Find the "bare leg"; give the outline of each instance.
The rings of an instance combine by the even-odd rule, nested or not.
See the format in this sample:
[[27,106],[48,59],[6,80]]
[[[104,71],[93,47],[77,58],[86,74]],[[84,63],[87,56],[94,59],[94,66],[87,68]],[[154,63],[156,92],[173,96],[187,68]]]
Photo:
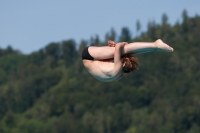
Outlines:
[[[123,49],[122,55],[131,54],[137,54],[151,52],[173,52],[173,48],[172,48],[166,44],[162,42],[163,41],[159,39],[154,42],[136,42],[130,43],[124,46],[124,51]],[[110,45],[108,46],[97,47],[93,46],[89,47],[89,52],[93,58],[100,60],[113,58],[114,57],[115,47],[109,47]],[[110,43],[113,45],[113,42]]]
[[138,54],[150,52],[173,52],[173,48],[172,48],[163,42],[163,41],[159,39],[154,42],[138,42],[130,43],[127,45],[125,45],[124,50],[124,54]]
[[110,59],[114,58],[115,48],[115,47],[104,46],[98,47],[94,46],[90,46],[88,50],[91,56],[95,59],[99,60]]

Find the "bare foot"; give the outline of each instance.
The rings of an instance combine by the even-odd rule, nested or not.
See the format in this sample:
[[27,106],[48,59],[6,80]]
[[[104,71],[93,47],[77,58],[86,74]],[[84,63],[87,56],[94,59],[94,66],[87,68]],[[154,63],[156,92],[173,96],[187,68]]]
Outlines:
[[173,52],[174,51],[173,48],[166,44],[160,39],[156,40],[155,42],[156,48],[157,46],[156,52]]
[[114,41],[108,40],[108,46],[113,47],[115,47],[116,43]]

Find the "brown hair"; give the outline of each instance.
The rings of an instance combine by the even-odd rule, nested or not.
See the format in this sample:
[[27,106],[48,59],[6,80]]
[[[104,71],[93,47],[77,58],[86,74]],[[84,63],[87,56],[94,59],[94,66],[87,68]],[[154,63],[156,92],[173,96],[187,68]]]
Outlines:
[[123,69],[124,73],[128,73],[132,71],[133,71],[138,68],[138,65],[137,58],[129,54],[128,54],[122,57],[122,59]]

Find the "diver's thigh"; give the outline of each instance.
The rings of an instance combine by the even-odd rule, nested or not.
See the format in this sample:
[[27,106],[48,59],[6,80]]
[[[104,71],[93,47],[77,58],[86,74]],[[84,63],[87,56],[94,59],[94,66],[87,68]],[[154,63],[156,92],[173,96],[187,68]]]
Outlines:
[[94,58],[98,60],[99,58],[99,60],[102,59],[109,59],[114,57],[115,47],[104,46],[98,47],[94,46],[90,46],[88,49],[89,54]]

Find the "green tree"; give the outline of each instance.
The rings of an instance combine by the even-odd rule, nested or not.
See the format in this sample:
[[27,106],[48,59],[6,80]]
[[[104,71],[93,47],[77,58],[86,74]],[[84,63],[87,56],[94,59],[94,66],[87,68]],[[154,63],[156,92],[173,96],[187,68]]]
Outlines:
[[68,41],[63,41],[62,44],[62,52],[63,58],[65,61],[65,63],[66,67],[67,67],[71,66],[74,62],[76,57],[77,57],[76,45],[74,41],[75,40],[66,40]]
[[141,24],[139,20],[137,20],[136,23],[136,30],[137,36],[138,34],[141,29]]
[[168,16],[164,13],[162,16],[162,25],[167,25],[168,21]]
[[123,27],[125,28],[122,28],[120,38],[119,36],[119,41],[122,42],[130,42],[131,38],[131,34],[129,29],[127,27]]
[[46,50],[47,55],[49,55],[55,58],[55,59],[59,59],[61,54],[61,50],[60,45],[59,43],[51,43],[45,47],[45,52]]
[[117,35],[114,29],[115,28],[111,28],[110,32],[106,33],[105,38],[107,44],[108,39],[109,40],[111,40],[116,41]]

